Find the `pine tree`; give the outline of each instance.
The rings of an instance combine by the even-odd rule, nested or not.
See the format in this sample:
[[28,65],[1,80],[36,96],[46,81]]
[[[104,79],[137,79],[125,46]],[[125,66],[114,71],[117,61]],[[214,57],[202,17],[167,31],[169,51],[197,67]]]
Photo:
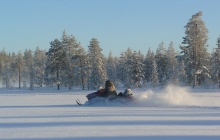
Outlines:
[[164,42],[160,43],[156,51],[155,59],[157,66],[158,79],[160,84],[162,87],[165,86],[168,82],[168,76],[169,74],[168,69],[169,65],[168,67],[168,61],[167,52],[164,46],[164,43],[162,43]]
[[78,81],[76,82],[81,83],[80,86],[81,84],[83,91],[85,88],[87,82],[88,84],[88,69],[89,71],[88,64],[88,57],[83,47],[82,48],[80,44],[79,45],[78,49],[72,58],[72,62],[74,65],[73,74],[74,72],[74,81]]
[[133,86],[131,75],[132,77],[132,66],[133,68],[132,64],[132,60],[133,62],[132,57],[132,51],[129,47],[125,53],[125,57],[124,70],[124,80],[123,84],[127,87],[130,87],[128,88],[132,87],[132,84]]
[[[29,89],[32,90],[33,90],[34,86],[35,73],[33,64],[30,65],[30,70],[29,74],[30,76],[29,85]],[[32,60],[33,60],[33,59],[32,58]]]
[[143,83],[144,74],[143,69],[143,57],[141,53],[140,54],[140,50],[138,54],[135,50],[132,54],[132,61],[131,63],[132,67],[131,72],[132,76],[131,74],[132,85],[133,83],[135,87],[141,87]]
[[57,39],[56,39],[50,43],[51,46],[48,52],[46,52],[47,59],[46,68],[46,73],[50,74],[48,78],[53,81],[56,82],[58,90],[60,89],[61,80],[65,78],[65,71],[68,67],[67,60],[67,56],[65,48],[62,47],[62,43]]
[[168,67],[167,81],[169,81],[171,83],[176,83],[177,81],[177,71],[176,67],[177,69],[177,64],[176,55],[177,55],[174,48],[173,42],[172,41],[169,45],[169,47],[167,51],[168,66],[167,69]]
[[61,41],[62,47],[64,51],[66,54],[66,59],[65,57],[66,65],[66,69],[64,70],[62,82],[63,80],[64,84],[69,86],[69,90],[71,90],[73,83],[74,80],[73,80],[74,75],[73,70],[75,66],[74,65],[72,59],[73,56],[75,55],[78,48],[78,45],[74,36],[73,35],[69,36],[67,35],[65,31],[64,30],[62,36]]
[[46,59],[46,55],[45,54],[46,52],[39,49],[39,47],[37,47],[34,52],[34,56],[33,60],[34,70],[35,73],[33,74],[35,75],[34,78],[34,84],[35,84],[40,87],[42,87],[44,82],[44,71]]
[[33,55],[31,50],[30,49],[26,49],[23,56],[24,64],[22,74],[22,76],[24,84],[23,86],[26,87],[27,85],[25,84],[29,83],[30,88],[33,89],[33,86],[34,74],[32,66],[33,68]]
[[122,83],[124,84],[125,82],[125,65],[126,59],[125,52],[122,52],[120,55],[119,59],[118,60],[117,67],[117,71],[116,76],[117,74],[117,79]]
[[99,45],[99,43],[97,39],[93,38],[92,40],[91,38],[90,45],[87,47],[89,48],[88,55],[90,66],[91,66],[90,81],[89,80],[90,86],[91,88],[96,89],[104,83],[107,79],[107,75],[106,68],[104,64],[104,57],[101,51],[103,51],[102,50]]
[[25,65],[23,58],[22,52],[18,52],[17,57],[15,64],[15,66],[18,71],[18,75],[19,89],[21,88],[21,74],[24,69],[24,63]]
[[[152,75],[151,79],[152,85],[154,87],[158,86],[159,82],[157,70],[157,64],[155,59],[154,58],[152,65],[152,69],[153,67],[152,72],[151,77]],[[154,55],[153,51],[151,56],[155,56]]]
[[107,61],[106,67],[107,71],[108,79],[111,79],[115,84],[116,82],[116,59],[112,56],[112,52],[110,52],[108,56]]
[[207,33],[208,35],[208,30],[206,27],[204,22],[201,17],[203,12],[199,12],[192,16],[192,17],[189,21],[185,27],[185,32],[186,36],[183,38],[183,42],[184,46],[179,47],[183,50],[182,53],[184,53],[184,57],[186,69],[186,73],[188,78],[188,83],[193,85],[194,88],[196,86],[194,85],[199,85],[204,84],[209,78],[209,54],[207,51],[207,46],[208,48],[207,42],[208,38]]
[[186,76],[184,61],[182,60],[181,59],[178,63],[177,72],[178,70],[178,78],[177,76],[178,80],[178,83],[183,86],[185,86],[186,85],[187,75]]
[[66,73],[65,79],[61,80],[64,82],[68,85],[70,90],[73,85],[77,86],[82,85],[84,90],[86,77],[85,76],[85,66],[84,66],[87,60],[86,55],[86,53],[79,43],[77,41],[73,35],[68,36],[64,30],[61,40],[62,46],[66,53],[67,59],[66,57],[67,64],[67,68],[65,71],[65,75]]
[[211,72],[212,80],[214,83],[218,83],[220,89],[220,37],[218,37],[217,42],[217,46],[218,46],[212,54],[211,61]]
[[2,63],[1,64],[2,70],[1,68],[2,78],[2,84],[5,85],[6,88],[11,88],[11,71],[10,64],[11,66],[10,54],[8,55],[7,56],[6,51],[5,53],[3,49],[3,52],[1,52],[2,61],[1,61]]
[[146,83],[151,82],[152,73],[153,67],[152,66],[154,65],[152,65],[154,57],[153,59],[151,53],[152,55],[152,53],[150,49],[151,48],[149,48],[146,56],[144,60],[144,78]]
[[[5,50],[4,49],[0,51],[0,73],[2,77],[2,71],[4,63],[5,60],[7,55],[6,54]],[[2,78],[1,76],[0,78]]]

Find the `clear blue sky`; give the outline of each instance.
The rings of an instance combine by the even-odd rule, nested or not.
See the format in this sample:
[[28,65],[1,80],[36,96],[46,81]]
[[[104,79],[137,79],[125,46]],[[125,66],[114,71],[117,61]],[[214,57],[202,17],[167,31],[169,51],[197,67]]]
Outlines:
[[49,42],[54,40],[56,38],[60,39],[64,30],[70,35],[71,33],[80,43],[87,50],[89,42],[92,38],[97,38],[99,41],[105,55],[112,51],[113,55],[118,56],[129,47],[133,50],[141,50],[142,53],[146,53],[149,47],[154,51],[158,47],[159,43],[163,41],[167,47],[172,40],[176,50],[179,50],[179,46],[182,41],[182,37],[185,36],[184,27],[191,17],[191,16],[199,11],[203,11],[203,19],[209,31],[209,39],[208,44],[210,53],[216,46],[216,41],[220,34],[220,0],[0,0],[0,49],[1,51],[4,47],[7,52],[18,52],[19,50],[23,51],[27,49],[35,50],[38,45],[42,49],[48,50],[50,46]]

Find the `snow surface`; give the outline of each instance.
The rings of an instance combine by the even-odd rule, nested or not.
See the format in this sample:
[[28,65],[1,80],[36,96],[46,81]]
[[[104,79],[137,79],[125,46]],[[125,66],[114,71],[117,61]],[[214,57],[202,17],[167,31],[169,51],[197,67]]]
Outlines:
[[64,140],[83,139],[87,140],[114,139],[114,140],[121,139],[166,140],[175,140],[179,139],[194,140],[220,140],[220,89],[187,89],[173,86],[169,86],[165,89],[132,89],[136,97],[136,102],[132,104],[126,105],[111,103],[101,104],[96,104],[91,106],[85,105],[80,106],[75,103],[75,99],[80,99],[82,103],[86,101],[85,95],[95,91],[84,91],[77,89],[71,91],[62,89],[58,91],[54,89],[46,89],[24,90],[13,89],[9,90],[4,89],[0,89],[0,140]]

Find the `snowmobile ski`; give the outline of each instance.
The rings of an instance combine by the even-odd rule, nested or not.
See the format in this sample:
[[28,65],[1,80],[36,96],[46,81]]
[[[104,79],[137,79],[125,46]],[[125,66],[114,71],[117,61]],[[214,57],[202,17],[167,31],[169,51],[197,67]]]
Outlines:
[[82,105],[79,99],[77,99],[76,102],[78,105]]

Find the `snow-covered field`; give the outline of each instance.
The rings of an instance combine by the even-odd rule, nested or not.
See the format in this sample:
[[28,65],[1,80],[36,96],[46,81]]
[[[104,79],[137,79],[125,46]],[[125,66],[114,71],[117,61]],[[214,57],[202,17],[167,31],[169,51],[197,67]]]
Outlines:
[[165,89],[155,89],[151,90],[145,89],[133,89],[137,100],[135,104],[125,105],[109,103],[101,105],[85,106],[80,106],[75,103],[75,99],[80,99],[82,103],[86,101],[85,95],[94,91],[71,90],[73,91],[65,90],[48,89],[22,90],[14,89],[8,90],[4,89],[0,89],[0,140],[63,140],[84,139],[88,140],[111,139],[130,139],[157,140],[161,139],[166,140],[178,140],[182,139],[191,140],[209,140],[220,140],[220,89],[187,89],[171,86]]

